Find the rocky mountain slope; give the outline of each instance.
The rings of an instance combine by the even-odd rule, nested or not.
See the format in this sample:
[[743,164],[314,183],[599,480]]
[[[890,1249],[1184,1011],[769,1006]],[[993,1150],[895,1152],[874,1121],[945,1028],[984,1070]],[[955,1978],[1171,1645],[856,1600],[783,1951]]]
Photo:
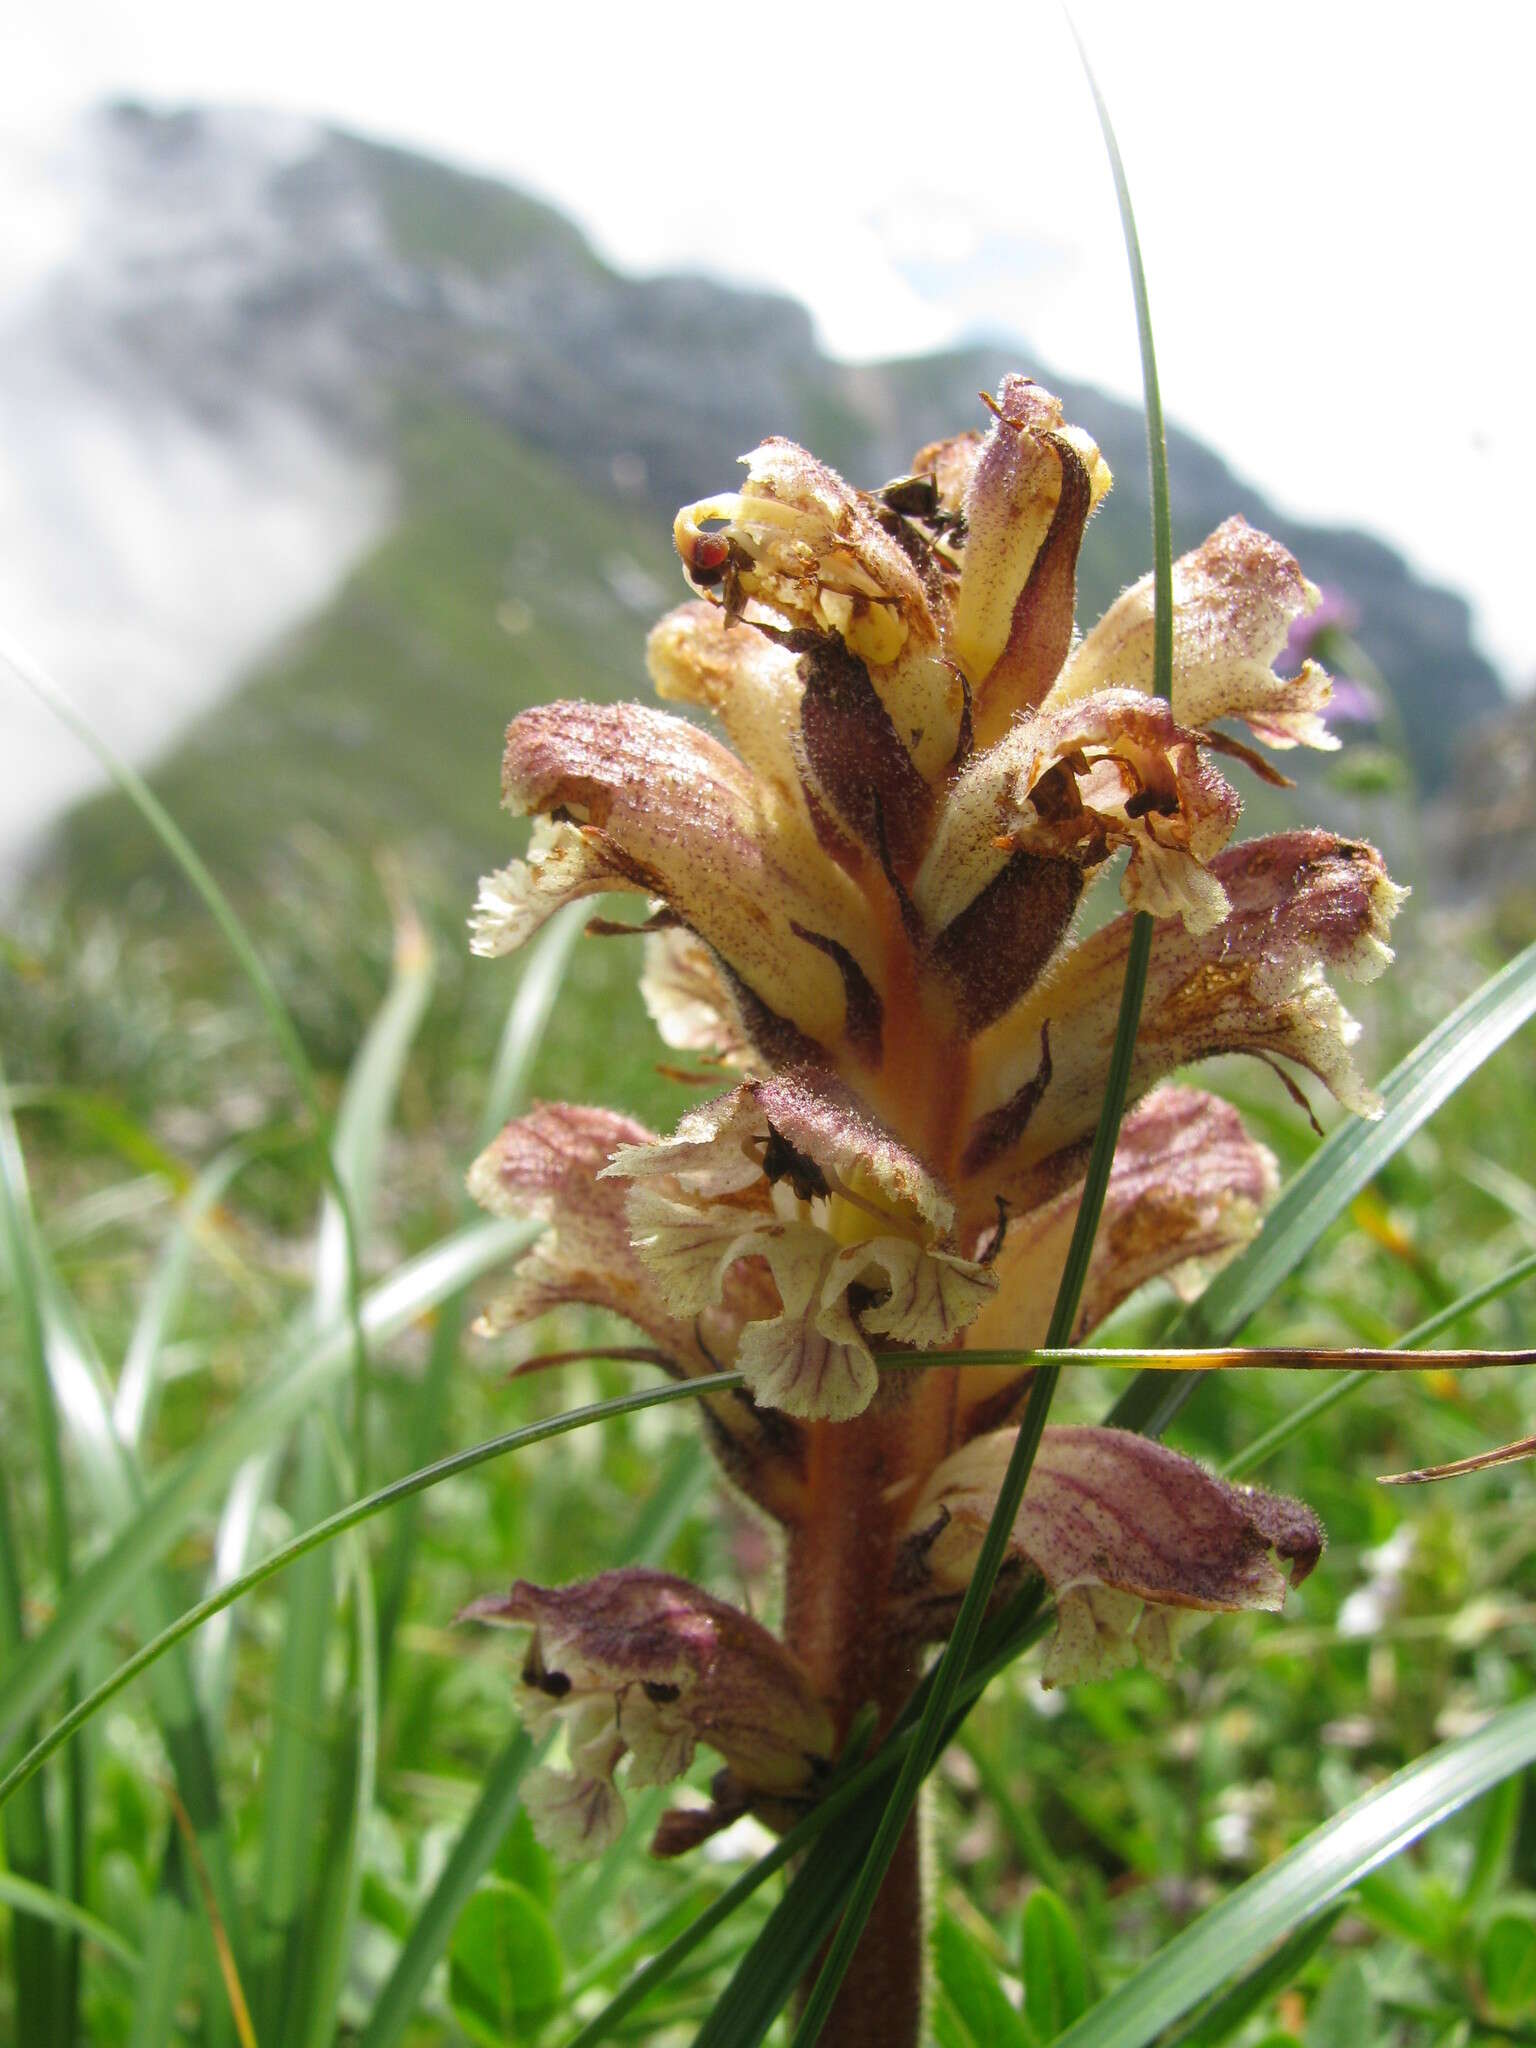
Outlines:
[[[901,471],[916,444],[981,417],[975,394],[1012,366],[1040,375],[1102,443],[1118,482],[1084,549],[1080,611],[1089,618],[1148,560],[1145,460],[1140,415],[1015,350],[977,349],[859,369],[826,361],[800,308],[692,278],[625,279],[606,269],[568,221],[509,188],[336,132],[262,117],[120,108],[98,116],[93,133],[97,180],[120,229],[95,233],[92,263],[63,270],[33,314],[32,340],[102,400],[149,411],[270,465],[300,435],[327,479],[323,530],[304,541],[316,563],[353,564],[339,588],[182,735],[160,768],[160,784],[217,858],[254,879],[287,833],[316,825],[371,844],[426,837],[466,871],[507,843],[493,800],[498,731],[519,704],[564,690],[618,694],[638,687],[644,626],[681,589],[667,540],[675,504],[729,484],[738,454],[770,431],[804,440],[864,484]],[[1421,783],[1442,779],[1445,733],[1499,706],[1499,681],[1471,645],[1463,601],[1417,581],[1392,551],[1366,536],[1287,523],[1199,443],[1176,433],[1170,450],[1177,543],[1188,546],[1234,510],[1287,539],[1317,581],[1344,589],[1361,613],[1360,638],[1392,684]],[[153,851],[114,801],[101,798],[73,817],[51,858],[76,887],[122,889],[155,865]],[[255,546],[242,593],[258,611],[269,563]]]

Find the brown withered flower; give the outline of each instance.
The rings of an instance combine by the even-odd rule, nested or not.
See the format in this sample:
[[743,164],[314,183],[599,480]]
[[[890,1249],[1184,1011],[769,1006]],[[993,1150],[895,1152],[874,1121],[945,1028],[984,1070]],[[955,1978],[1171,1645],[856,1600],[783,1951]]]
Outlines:
[[[881,1350],[1026,1349],[1043,1341],[1103,1094],[1134,910],[1157,920],[1131,1088],[1076,1335],[1158,1275],[1187,1290],[1250,1234],[1275,1184],[1275,1164],[1226,1104],[1166,1078],[1207,1055],[1242,1052],[1313,1075],[1356,1113],[1373,1107],[1349,1053],[1356,1030],[1326,977],[1380,972],[1400,895],[1371,847],[1311,830],[1231,845],[1241,805],[1218,759],[1269,771],[1251,743],[1215,731],[1225,718],[1266,747],[1327,746],[1328,678],[1313,665],[1283,680],[1271,665],[1317,594],[1286,550],[1234,518],[1175,566],[1173,698],[1154,697],[1152,580],[1129,588],[1084,638],[1074,636],[1075,565],[1085,525],[1111,480],[1098,450],[1036,383],[1005,378],[988,429],[924,448],[904,479],[867,495],[785,440],[749,455],[743,489],[684,509],[675,542],[696,596],[653,630],[648,661],[660,697],[712,715],[721,730],[641,705],[554,704],[519,715],[506,736],[504,800],[535,821],[528,856],[484,881],[472,928],[477,952],[508,953],[569,900],[618,889],[650,899],[642,989],[666,1043],[719,1061],[733,1085],[661,1137],[606,1111],[547,1105],[507,1127],[470,1175],[481,1203],[549,1226],[487,1322],[501,1329],[569,1301],[615,1311],[644,1332],[648,1355],[679,1377],[740,1370],[748,1387],[702,1403],[724,1470],[786,1533],[783,1644],[708,1596],[653,1574],[612,1574],[556,1594],[520,1585],[496,1614],[534,1629],[526,1690],[570,1722],[572,1773],[541,1809],[566,1841],[598,1848],[615,1828],[614,1768],[653,1782],[705,1742],[726,1759],[714,1816],[671,1815],[658,1846],[675,1849],[747,1808],[780,1822],[807,1801],[866,1701],[887,1726],[913,1687],[925,1645],[948,1632],[1006,1463],[1028,1372],[984,1365],[881,1373]],[[1039,1571],[1058,1601],[1047,1679],[1081,1679],[1142,1656],[1164,1666],[1189,1616],[1279,1603],[1320,1554],[1322,1531],[1304,1506],[1219,1482],[1186,1457],[1121,1431],[1048,1429],[1011,1540],[1011,1572]],[[916,2026],[915,1850],[907,1845],[843,1993],[845,2011],[886,2013],[894,2043]],[[1121,853],[1124,913],[1081,941],[1072,929],[1085,892]]]

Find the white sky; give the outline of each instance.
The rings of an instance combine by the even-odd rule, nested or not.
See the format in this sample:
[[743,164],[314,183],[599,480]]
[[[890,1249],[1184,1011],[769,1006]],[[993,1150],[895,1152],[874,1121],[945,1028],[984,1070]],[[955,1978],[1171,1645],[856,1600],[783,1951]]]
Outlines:
[[[699,267],[787,289],[811,307],[826,346],[850,358],[920,350],[979,324],[1023,333],[1048,364],[1132,396],[1139,390],[1134,331],[1108,172],[1076,58],[1055,0],[906,9],[828,4],[621,6],[454,0],[389,11],[375,0],[271,0],[239,11],[188,0],[50,0],[8,26],[0,122],[13,133],[109,93],[277,106],[309,112],[524,182],[568,209],[624,268]],[[1167,407],[1294,513],[1368,525],[1474,600],[1482,643],[1519,687],[1536,682],[1530,479],[1536,460],[1531,211],[1536,192],[1536,116],[1530,103],[1536,12],[1518,0],[1459,0],[1459,5],[1083,0],[1076,13],[1113,112],[1138,209]],[[0,243],[47,236],[51,218],[41,194],[27,218],[0,223]]]

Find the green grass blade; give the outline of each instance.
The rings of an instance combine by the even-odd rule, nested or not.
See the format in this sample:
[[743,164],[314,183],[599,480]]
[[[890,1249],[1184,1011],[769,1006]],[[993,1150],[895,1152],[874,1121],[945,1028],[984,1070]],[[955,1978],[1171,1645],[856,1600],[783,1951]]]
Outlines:
[[[318,1824],[326,1805],[325,1769],[331,1752],[327,1729],[326,1672],[333,1594],[330,1552],[322,1547],[300,1559],[286,1582],[282,1632],[272,1693],[272,1736],[268,1751],[262,1815],[262,1857],[258,1882],[252,1967],[247,1987],[257,2039],[275,2044],[289,2041],[302,2020],[303,1950],[313,1887],[319,1882],[321,1861],[330,1851],[329,1831]],[[293,1512],[301,1527],[318,1522],[335,1507],[322,1411],[300,1435]]]
[[30,1916],[84,1938],[130,1972],[138,1973],[142,1966],[142,1957],[117,1931],[73,1901],[12,1873],[0,1871],[0,1903],[10,1907],[14,1913]]
[[[333,1920],[351,1915],[350,1864],[334,1855],[335,1841],[352,1841],[358,1815],[351,1801],[364,1789],[354,1746],[337,1740],[327,1725],[327,1677],[336,1589],[330,1553],[322,1548],[305,1557],[288,1578],[279,1661],[271,1701],[273,1731],[266,1778],[258,1900],[259,1946],[251,1981],[252,2014],[260,2039],[296,2048],[316,2026],[332,2025],[337,1953],[347,1934]],[[354,1229],[365,1235],[375,1209],[381,1160],[409,1056],[431,997],[434,960],[424,932],[408,905],[398,905],[391,981],[351,1063],[333,1130],[333,1154]],[[326,1193],[316,1243],[312,1311],[315,1327],[326,1328],[345,1314],[349,1276],[347,1220],[333,1194]],[[294,1516],[300,1527],[315,1524],[340,1505],[333,1448],[323,1428],[304,1431],[298,1446]],[[366,1375],[353,1381],[353,1461],[366,1491]],[[242,1493],[275,1470],[275,1459],[261,1458]],[[324,1811],[330,1822],[323,1837],[313,1819]],[[368,1617],[369,1658],[374,1654],[374,1616]],[[369,1662],[368,1685],[377,1687],[377,1664]],[[320,1421],[329,1420],[329,1403],[320,1403]],[[331,1948],[317,1960],[317,1942]]]
[[386,2048],[398,2041],[416,2014],[429,1976],[446,1949],[461,1911],[497,1851],[519,1808],[521,1781],[534,1755],[534,1745],[520,1729],[493,1761],[471,1815],[461,1829],[437,1881],[422,1908],[378,1998],[358,2042],[358,2048]]
[[[48,2040],[52,2036],[55,1974],[55,1930],[50,1922],[29,1915],[14,1925],[11,1957],[14,2009],[19,2036]],[[52,1895],[53,1869],[43,1782],[35,1779],[0,1819],[6,1866],[15,1877],[33,1884]],[[6,1472],[0,1460],[0,1674],[10,1669],[24,1646],[22,1581]],[[38,1739],[35,1727],[18,1731],[29,1746]]]
[[[1250,1245],[1215,1277],[1199,1299],[1183,1312],[1165,1340],[1172,1346],[1231,1343],[1364,1187],[1443,1103],[1536,1013],[1536,948],[1533,944],[1488,981],[1437,1027],[1395,1068],[1382,1087],[1383,1113],[1375,1122],[1352,1119],[1336,1128],[1287,1186]],[[1109,1424],[1160,1434],[1193,1391],[1195,1380],[1143,1375],[1124,1392],[1106,1417]]]
[[[107,1379],[88,1334],[50,1262],[32,1215],[24,1177],[8,1182],[11,1235],[16,1271],[25,1275],[39,1316],[44,1369],[96,1509],[112,1528],[128,1524],[143,1503],[142,1479],[134,1452],[118,1437]],[[220,1917],[237,1953],[243,1944],[243,1928],[214,1763],[213,1746],[184,1653],[177,1652],[155,1675],[152,1687],[155,1718],[173,1768],[180,1797],[206,1868]],[[144,1634],[155,1635],[177,1612],[171,1589],[160,1572],[151,1569],[135,1584],[130,1605]],[[9,1133],[8,1109],[0,1102],[0,1141]]]
[[1443,1744],[1362,1797],[1179,1934],[1057,2040],[1054,2048],[1143,2048],[1270,1947],[1324,1910],[1359,1880],[1493,1786],[1536,1761],[1536,1698],[1501,1711],[1475,1733]]
[[[158,1886],[149,1911],[143,1945],[143,1962],[127,2048],[169,2048],[177,2037],[176,2016],[191,1950],[192,1918],[180,1835],[173,1824],[161,1862]],[[210,2038],[219,2038],[210,2028]]]
[[[353,1357],[350,1327],[335,1326],[302,1346],[212,1423],[198,1446],[147,1488],[141,1508],[105,1551],[79,1572],[50,1624],[16,1657],[0,1682],[0,1746],[8,1745],[71,1669],[93,1636],[123,1613],[143,1573],[165,1556],[207,1501],[216,1496],[254,1448],[280,1441],[296,1419],[344,1375]],[[538,1233],[538,1226],[496,1220],[454,1232],[396,1270],[365,1297],[362,1320],[372,1342],[388,1341],[448,1296],[524,1249]]]
[[[48,1352],[47,1311],[38,1261],[25,1163],[6,1093],[5,1071],[0,1066],[0,1231],[20,1322],[21,1351],[32,1415],[32,1437],[42,1476],[47,1556],[59,1599],[66,1597],[73,1574],[72,1526],[63,1466],[61,1417]],[[56,1811],[51,1828],[45,1801],[20,1820],[20,1873],[80,1903],[85,1880],[85,1788],[83,1760],[77,1750],[59,1774]],[[79,1943],[69,1928],[29,1929],[22,1942],[29,2000],[43,2039],[71,2040],[75,2032],[79,1990]],[[23,1660],[19,1564],[14,1607],[6,1622],[14,1648],[7,1662],[10,1669]],[[6,1515],[7,1548],[15,1565],[14,1526]],[[43,1841],[35,1840],[33,1822],[42,1818]]]
[[338,2035],[338,2003],[346,1972],[361,1893],[364,1830],[375,1800],[380,1702],[376,1598],[365,1542],[355,1533],[343,1539],[352,1586],[354,1645],[347,1695],[350,1710],[334,1744],[332,1821],[325,1831],[327,1854],[318,1898],[305,1931],[308,1951],[304,2003],[308,2023],[301,2027],[291,2019],[285,2032],[298,2048],[330,2048]]
[[[627,2015],[672,1977],[705,1939],[780,1869],[800,1856],[809,1856],[804,1875],[777,1906],[755,1952],[774,1958],[790,1951],[777,1937],[781,1920],[801,1916],[808,1898],[817,1896],[820,1934],[802,1962],[792,1955],[770,2013],[784,2002],[830,1927],[882,1806],[877,1789],[898,1767],[926,1700],[926,1678],[886,1744],[849,1776],[835,1783],[820,1803],[637,1972],[563,2048],[587,2048],[612,2037]],[[984,1631],[977,1658],[965,1677],[961,1705],[951,1720],[949,1735],[957,1734],[964,1713],[995,1676],[1044,1633],[1050,1618],[1032,1595],[1020,1595]],[[737,1988],[733,1982],[724,1996],[729,2000]],[[835,1827],[835,1839],[822,1841]]]
[[258,1154],[252,1146],[239,1141],[221,1151],[196,1178],[183,1197],[176,1225],[145,1290],[119,1373],[112,1408],[114,1431],[124,1446],[136,1447],[151,1425],[160,1387],[160,1370],[165,1346],[187,1293],[196,1251],[210,1218],[245,1165]]
[[[238,1578],[255,1555],[259,1521],[269,1495],[281,1452],[270,1448],[245,1461],[233,1475],[219,1511],[210,1568],[204,1590],[210,1593]],[[196,1644],[192,1656],[200,1696],[213,1725],[222,1727],[232,1681],[235,1638],[232,1613],[226,1610],[212,1620]]]
[[1329,1937],[1345,1909],[1342,1902],[1301,1927],[1235,1985],[1212,2002],[1180,2038],[1173,2048],[1219,2048],[1246,2020],[1289,1986]]
[[348,1217],[360,1240],[367,1233],[375,1204],[382,1152],[409,1056],[431,998],[434,978],[433,954],[426,934],[411,911],[399,909],[391,983],[352,1060],[334,1124],[332,1149],[336,1170],[347,1200],[345,1211],[329,1189],[323,1204],[315,1257],[314,1312],[316,1326],[324,1328],[345,1311],[349,1281]]
[[[922,1720],[893,1787],[827,1955],[793,2035],[792,2048],[812,2048],[828,2018],[928,1772],[932,1767],[996,1582],[1055,1392],[1060,1367],[1037,1369],[995,1508],[950,1637],[932,1679]],[[1046,1344],[1053,1347],[1070,1343],[1104,1200],[1125,1103],[1152,946],[1154,920],[1140,911],[1133,924],[1110,1067],[1074,1229],[1054,1305]],[[1154,687],[1158,696],[1171,700],[1173,659],[1172,537],[1165,434],[1149,302],[1130,192],[1107,108],[1079,41],[1113,174],[1133,291],[1142,368],[1151,492],[1154,565]]]
[[[1374,1377],[1370,1370],[1345,1372],[1336,1382],[1249,1443],[1224,1468],[1225,1477],[1239,1478],[1254,1470],[1283,1445]],[[1486,1303],[1505,1294],[1536,1273],[1536,1253],[1532,1253],[1492,1281],[1468,1292],[1396,1340],[1393,1349],[1411,1350]]]
[[570,904],[548,922],[530,947],[505,1024],[484,1105],[480,1134],[482,1143],[488,1142],[524,1102],[532,1069],[568,970],[575,945],[593,908],[588,902]]
[[[504,1026],[481,1118],[480,1141],[485,1144],[524,1103],[532,1067],[566,977],[575,943],[583,929],[591,906],[579,902],[556,914],[529,946]],[[444,1420],[452,1377],[460,1357],[466,1298],[457,1295],[441,1306],[412,1418],[410,1440],[424,1459],[439,1454],[445,1442]],[[419,1505],[409,1503],[397,1517],[380,1574],[379,1654],[382,1681],[387,1683],[398,1623],[404,1606],[419,1535]],[[460,1213],[475,1213],[466,1193]]]

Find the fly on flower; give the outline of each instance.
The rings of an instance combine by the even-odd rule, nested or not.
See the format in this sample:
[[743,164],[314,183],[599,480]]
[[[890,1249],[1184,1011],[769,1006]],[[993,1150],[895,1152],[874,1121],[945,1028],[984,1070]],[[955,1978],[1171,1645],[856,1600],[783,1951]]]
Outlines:
[[[718,1060],[733,1083],[661,1136],[604,1111],[545,1105],[503,1131],[470,1175],[483,1204],[548,1226],[487,1322],[499,1330],[571,1301],[618,1312],[671,1375],[746,1379],[700,1404],[726,1474],[782,1529],[785,1591],[778,1639],[705,1593],[656,1574],[612,1574],[555,1592],[525,1586],[479,1610],[531,1630],[523,1687],[535,1720],[565,1723],[569,1764],[535,1807],[565,1847],[599,1848],[618,1826],[616,1769],[645,1784],[678,1774],[701,1744],[724,1761],[712,1808],[671,1815],[660,1844],[675,1849],[743,1810],[777,1824],[812,1800],[866,1703],[886,1730],[951,1624],[1008,1459],[1029,1372],[963,1358],[1043,1342],[1100,1109],[1135,911],[1155,918],[1151,964],[1123,1124],[1075,1335],[1155,1277],[1188,1293],[1251,1235],[1277,1183],[1274,1162],[1228,1105],[1171,1077],[1214,1054],[1249,1053],[1291,1080],[1299,1068],[1363,1116],[1374,1109],[1333,977],[1370,979],[1391,959],[1387,932],[1402,897],[1372,847],[1316,829],[1234,843],[1242,802],[1229,774],[1272,773],[1261,750],[1328,747],[1329,678],[1312,663],[1282,678],[1274,662],[1318,596],[1286,549],[1234,518],[1176,564],[1172,701],[1154,697],[1152,580],[1133,585],[1085,635],[1075,629],[1076,557],[1111,475],[1096,446],[1040,385],[1006,377],[981,428],[923,448],[898,482],[867,494],[783,439],[752,452],[741,487],[682,509],[674,533],[691,596],[652,631],[648,664],[657,695],[715,724],[642,705],[546,705],[512,721],[502,769],[506,805],[533,821],[528,855],[483,882],[472,931],[482,955],[511,952],[567,901],[622,890],[648,901],[642,989],[666,1045]],[[1164,1669],[1189,1622],[1225,1610],[1277,1607],[1320,1555],[1323,1531],[1304,1505],[1221,1483],[1188,1458],[1122,1431],[1048,1429],[1010,1539],[1008,1574],[1042,1576],[1057,1602],[1047,1681],[1098,1676],[1139,1657]],[[856,1967],[843,1996],[911,2040],[921,1948],[910,1927]],[[1118,887],[1124,911],[1081,939],[1078,913],[1091,890]],[[880,1353],[953,1355],[956,1364],[882,1372]],[[916,1911],[915,1846],[886,1886]]]

